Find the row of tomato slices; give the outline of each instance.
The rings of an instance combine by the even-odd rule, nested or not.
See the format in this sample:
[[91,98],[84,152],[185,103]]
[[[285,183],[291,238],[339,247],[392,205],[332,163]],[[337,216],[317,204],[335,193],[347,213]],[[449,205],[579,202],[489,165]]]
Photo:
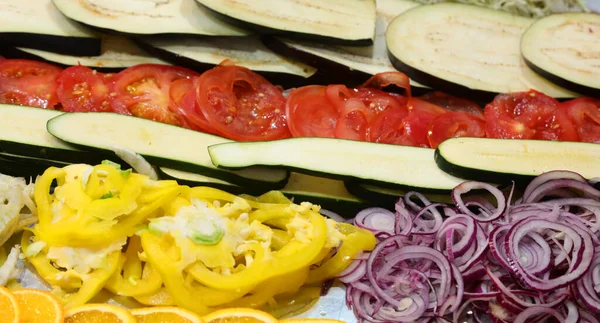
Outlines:
[[[531,91],[499,95],[483,109],[474,102],[437,92],[413,98],[407,76],[398,72],[383,73],[376,75],[360,87],[350,88],[343,85],[312,85],[284,91],[252,71],[226,62],[201,74],[181,67],[147,64],[130,67],[116,74],[104,74],[83,66],[75,66],[64,69],[46,63],[17,59],[2,59],[0,63],[0,103],[18,104],[74,112],[113,112],[136,116],[218,135],[240,141],[272,140],[290,137],[328,137],[434,148],[445,139],[458,136],[600,142],[600,99],[580,98],[561,103],[539,92]],[[391,93],[382,90],[393,86],[403,94]]]

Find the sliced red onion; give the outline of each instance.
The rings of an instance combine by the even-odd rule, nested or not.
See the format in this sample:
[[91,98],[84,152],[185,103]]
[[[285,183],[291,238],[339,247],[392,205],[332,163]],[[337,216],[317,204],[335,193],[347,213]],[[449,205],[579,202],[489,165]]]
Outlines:
[[332,211],[320,208],[319,213],[335,221],[340,222],[346,222],[347,220],[338,214]]
[[[526,189],[523,197],[512,196],[517,192],[512,186],[507,200],[499,189],[484,183],[466,182],[454,188],[452,195],[455,205],[432,203],[421,193],[410,193],[397,201],[394,213],[388,211],[371,218],[374,209],[365,210],[356,223],[372,230],[380,242],[372,252],[361,256],[339,277],[348,284],[346,300],[361,322],[456,322],[469,312],[468,322],[488,322],[486,315],[498,322],[598,322],[594,315],[600,313],[600,193],[579,175],[569,172],[558,171],[545,174],[533,180]],[[465,193],[476,189],[486,189],[496,200],[496,207],[482,196],[469,195],[463,199]],[[393,227],[372,224],[386,222],[394,223]]]
[[[472,217],[481,222],[489,222],[494,221],[501,217],[506,208],[506,199],[503,194],[498,188],[486,183],[467,181],[469,182],[464,182],[455,187],[452,191],[452,199],[459,211]],[[474,189],[482,189],[486,190],[494,196],[497,202],[497,206],[493,213],[489,213],[485,212],[481,214],[476,214],[471,211],[462,199],[462,195]]]
[[386,232],[390,234],[394,234],[394,230],[396,221],[396,217],[394,213],[386,209],[378,207],[371,207],[373,208],[368,208],[361,211],[357,214],[354,220],[354,224],[358,227],[366,229],[376,233]]

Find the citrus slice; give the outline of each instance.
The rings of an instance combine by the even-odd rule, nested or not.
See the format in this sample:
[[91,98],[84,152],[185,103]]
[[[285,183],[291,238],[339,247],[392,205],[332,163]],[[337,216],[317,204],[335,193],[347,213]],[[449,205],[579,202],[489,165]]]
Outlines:
[[271,315],[265,312],[253,309],[247,308],[230,308],[228,309],[224,309],[213,312],[202,317],[206,323],[278,323],[277,319]]
[[106,304],[88,304],[72,308],[66,311],[64,323],[136,323],[136,319],[130,312],[123,308],[118,306]]
[[3,322],[10,323],[20,323],[20,309],[17,302],[16,297],[7,289],[3,287],[0,287],[0,312],[2,315]]
[[279,323],[346,323],[343,321],[333,319],[319,318],[296,318],[294,319],[285,319],[279,320]]
[[21,313],[21,323],[35,323],[39,322],[50,323],[62,323],[64,319],[64,312],[60,300],[50,293],[44,291],[33,289],[20,289],[12,292],[16,299]]
[[138,323],[203,323],[201,317],[194,313],[184,309],[176,307],[150,307],[148,308],[142,308],[132,309],[131,312],[136,318]]

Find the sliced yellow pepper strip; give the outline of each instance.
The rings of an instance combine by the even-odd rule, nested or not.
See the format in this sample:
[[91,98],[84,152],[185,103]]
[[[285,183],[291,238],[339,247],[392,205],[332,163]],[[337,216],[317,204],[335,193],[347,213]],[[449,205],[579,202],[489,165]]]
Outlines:
[[133,236],[130,240],[125,254],[121,254],[118,268],[106,283],[105,288],[116,295],[127,296],[131,297],[152,294],[158,291],[162,285],[161,277],[158,271],[154,270],[151,265],[147,263],[145,269],[146,275],[142,278],[142,265],[137,253],[142,251],[139,237]]
[[310,271],[308,280],[307,281],[308,284],[320,283],[326,280],[334,277],[340,273],[363,251],[369,251],[373,249],[377,242],[375,236],[369,231],[344,223],[339,223],[340,231],[346,234],[346,237],[341,246],[337,251],[335,255],[320,266]]

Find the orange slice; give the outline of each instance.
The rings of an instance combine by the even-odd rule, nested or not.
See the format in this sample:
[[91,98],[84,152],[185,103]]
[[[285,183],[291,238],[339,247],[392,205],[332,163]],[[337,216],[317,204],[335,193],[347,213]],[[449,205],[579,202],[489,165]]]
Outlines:
[[271,315],[265,312],[253,309],[247,308],[230,308],[228,309],[224,309],[213,312],[202,317],[206,323],[278,323],[277,319]]
[[64,323],[136,323],[135,317],[127,310],[118,306],[106,304],[88,304],[72,308],[66,311]]
[[35,323],[39,322],[50,323],[62,323],[64,319],[64,314],[62,305],[59,299],[47,292],[34,289],[19,289],[12,292],[16,299],[21,313],[21,323]]
[[203,323],[201,317],[194,313],[184,309],[176,307],[150,307],[148,308],[139,308],[131,310],[131,312],[136,318],[138,323]]
[[3,287],[0,287],[0,311],[2,318],[2,322],[11,323],[20,323],[20,309],[15,296],[7,289]]
[[299,318],[297,319],[285,319],[279,320],[279,323],[346,323],[343,321],[333,319],[317,318]]

